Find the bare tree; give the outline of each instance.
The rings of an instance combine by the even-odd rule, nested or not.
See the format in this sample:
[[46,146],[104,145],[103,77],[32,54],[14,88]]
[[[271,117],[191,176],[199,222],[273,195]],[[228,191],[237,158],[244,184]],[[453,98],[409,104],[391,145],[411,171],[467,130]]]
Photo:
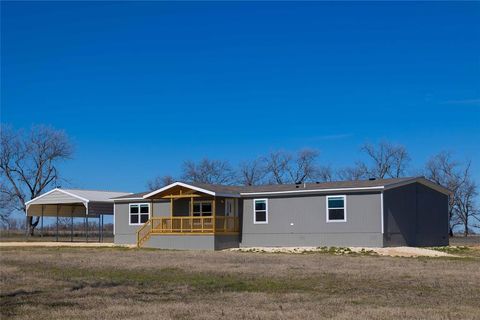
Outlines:
[[7,230],[14,231],[23,230],[24,226],[24,223],[20,221],[19,220],[19,219],[13,217],[9,217],[0,222],[0,225],[3,230]]
[[401,145],[395,145],[385,141],[382,141],[377,146],[367,143],[362,146],[361,151],[367,154],[371,161],[371,166],[363,163],[359,163],[359,168],[366,168],[367,174],[371,177],[383,179],[384,178],[398,178],[404,175],[407,165],[409,164],[410,158],[405,147]]
[[165,175],[163,176],[158,176],[154,178],[154,179],[147,182],[147,186],[148,190],[152,191],[156,190],[173,183],[176,181],[174,177],[170,175]]
[[292,157],[293,161],[292,160],[286,168],[291,182],[296,183],[302,183],[308,181],[312,181],[316,176],[319,172],[319,168],[316,163],[316,161],[319,155],[318,151],[311,149],[304,149],[297,152],[296,157]]
[[245,161],[240,163],[238,171],[238,177],[239,183],[247,186],[252,185],[257,185],[262,183],[266,175],[266,169],[264,161],[258,157],[257,159],[250,161]]
[[10,191],[6,183],[7,182],[2,179],[0,181],[0,223],[7,225],[9,224],[10,218],[11,213],[15,211],[15,200],[14,193]]
[[334,172],[330,166],[322,166],[318,167],[314,175],[313,176],[313,180],[320,182],[327,182],[334,181]]
[[470,172],[470,163],[466,164],[463,169],[461,164],[453,159],[451,153],[444,151],[430,158],[425,167],[425,176],[429,179],[449,189],[452,193],[449,198],[449,206],[448,210],[449,218],[449,230],[450,236],[453,236],[453,232],[454,228],[462,223],[461,219],[458,216],[459,200],[461,189],[468,180]]
[[282,184],[287,183],[288,179],[287,175],[288,171],[287,169],[289,166],[292,158],[290,154],[284,151],[275,151],[272,152],[264,158],[266,173],[270,176],[269,183]]
[[480,211],[476,205],[475,201],[478,194],[477,185],[468,177],[458,190],[457,195],[457,200],[455,204],[455,209],[456,213],[455,217],[463,226],[464,232],[464,236],[467,237],[470,231],[470,227],[476,223],[480,222]]
[[357,163],[356,165],[352,167],[348,167],[341,169],[337,171],[337,175],[340,180],[358,180],[367,179],[368,177],[368,170],[363,163]]
[[303,149],[294,154],[284,151],[277,151],[271,152],[268,156],[264,157],[265,166],[265,170],[269,178],[270,183],[278,184],[291,183],[299,183],[316,180],[319,176],[321,169],[317,163],[319,153],[317,150],[309,149]]
[[196,163],[192,161],[188,161],[184,162],[182,170],[182,179],[186,181],[197,182],[212,184],[233,184],[235,181],[235,172],[227,161],[216,160],[212,160],[205,158],[200,161]]
[[[59,181],[60,177],[57,165],[63,160],[70,158],[73,152],[72,146],[67,136],[63,131],[54,129],[47,126],[34,126],[28,134],[21,131],[17,131],[7,126],[2,125],[0,141],[0,192],[2,195],[2,199],[9,199],[13,209],[25,212],[25,202],[38,196]],[[38,226],[39,218],[27,217],[26,222],[26,229],[27,235],[33,235],[35,227]]]

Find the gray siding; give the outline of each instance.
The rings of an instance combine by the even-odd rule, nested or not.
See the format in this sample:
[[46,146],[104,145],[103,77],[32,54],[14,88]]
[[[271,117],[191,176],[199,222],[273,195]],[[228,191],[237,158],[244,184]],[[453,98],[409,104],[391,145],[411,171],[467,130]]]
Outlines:
[[[117,244],[136,244],[136,232],[142,226],[136,225],[129,225],[129,203],[115,203],[115,231],[114,242]],[[153,209],[151,209],[151,214],[156,217],[163,216],[170,216],[170,202],[153,202]],[[136,202],[129,202],[132,203],[149,203],[145,201],[138,201]]]
[[[115,233],[114,242],[118,244],[136,244],[136,233],[140,226],[138,225],[129,226],[129,203],[150,203],[147,201],[143,201],[139,200],[130,202],[115,203]],[[162,216],[166,217],[170,217],[170,201],[165,201],[163,202],[154,202],[151,212],[151,216],[158,217]],[[188,216],[189,212],[190,199],[181,199],[174,201],[174,216]],[[224,198],[216,198],[216,211],[217,215],[222,216],[225,214],[225,203]],[[218,247],[226,247],[222,244],[222,240],[218,240]],[[238,238],[232,246],[233,247],[238,247]],[[212,248],[216,245],[213,241]]]
[[435,246],[448,245],[448,196],[444,194],[418,183],[416,183],[385,191],[384,196],[385,228],[385,246]]
[[253,224],[253,199],[243,199],[243,215],[241,247],[258,246],[373,246],[378,247],[383,245],[383,237],[381,231],[381,193],[363,193],[361,194],[347,194],[346,200],[347,204],[347,222],[326,222],[326,195],[320,195],[285,197],[268,197],[268,224]]

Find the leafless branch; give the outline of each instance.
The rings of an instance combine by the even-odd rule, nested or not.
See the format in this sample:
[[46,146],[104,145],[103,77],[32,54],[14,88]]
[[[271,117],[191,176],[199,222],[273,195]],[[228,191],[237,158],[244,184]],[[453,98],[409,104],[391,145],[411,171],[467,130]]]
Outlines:
[[[34,126],[27,135],[23,130],[15,130],[7,125],[2,125],[0,144],[1,148],[0,155],[0,193],[5,196],[5,199],[9,199],[12,208],[21,211],[25,211],[25,202],[36,197],[45,191],[59,179],[58,164],[62,161],[70,158],[73,153],[73,148],[67,136],[63,131],[54,129],[47,126]],[[29,234],[33,234],[35,227],[38,223],[38,219],[34,220],[31,216],[27,218]]]

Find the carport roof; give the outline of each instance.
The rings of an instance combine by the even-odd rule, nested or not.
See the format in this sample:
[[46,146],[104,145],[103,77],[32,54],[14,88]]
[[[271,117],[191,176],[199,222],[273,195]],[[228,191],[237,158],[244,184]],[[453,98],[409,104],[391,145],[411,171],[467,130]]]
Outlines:
[[58,192],[62,193],[72,199],[76,199],[80,202],[86,203],[91,202],[108,202],[113,203],[112,198],[123,196],[127,196],[131,194],[126,192],[102,191],[95,190],[75,189],[66,189],[56,188],[39,196],[25,203],[28,206],[34,204],[52,204],[56,202],[52,198],[53,194]]
[[128,195],[131,193],[121,192],[74,189],[66,189],[56,188],[26,202],[26,214],[29,216],[50,216],[73,217],[78,217],[95,216],[107,214],[108,215],[113,214],[114,208],[112,197]]

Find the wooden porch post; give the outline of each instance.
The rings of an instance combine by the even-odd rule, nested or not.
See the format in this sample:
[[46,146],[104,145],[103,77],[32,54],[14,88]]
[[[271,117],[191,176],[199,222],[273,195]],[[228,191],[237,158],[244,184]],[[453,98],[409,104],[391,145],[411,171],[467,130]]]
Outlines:
[[215,234],[216,228],[216,198],[214,195],[213,200],[212,206],[213,222],[213,231]]
[[190,199],[190,212],[189,214],[192,218],[193,216],[193,210],[194,202],[194,198],[193,195]]

